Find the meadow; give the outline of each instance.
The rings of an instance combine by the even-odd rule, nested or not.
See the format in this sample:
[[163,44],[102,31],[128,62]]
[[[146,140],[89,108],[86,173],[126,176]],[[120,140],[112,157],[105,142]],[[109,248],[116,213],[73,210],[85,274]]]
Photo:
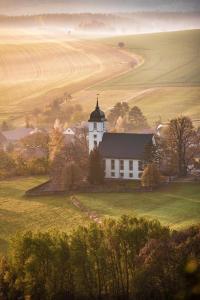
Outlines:
[[[101,93],[102,101],[105,107],[112,105],[117,101],[127,101],[132,105],[137,105],[143,110],[145,114],[152,123],[156,120],[160,119],[166,121],[181,114],[187,115],[194,119],[200,119],[200,74],[199,65],[200,59],[199,55],[200,51],[200,30],[189,30],[191,31],[163,33],[116,37],[103,40],[108,46],[116,47],[119,41],[123,41],[125,45],[124,49],[129,51],[138,55],[143,59],[143,63],[137,66],[127,73],[105,81],[91,88]],[[88,99],[90,94],[90,90],[88,90]],[[109,104],[107,103],[109,98]]]
[[[117,101],[128,101],[131,105],[138,105],[143,111],[152,125],[158,120],[166,121],[181,114],[188,115],[194,120],[199,120],[200,112],[200,73],[199,69],[200,37],[200,30],[126,36],[118,36],[106,38],[98,38],[85,36],[70,36],[63,31],[54,29],[50,32],[39,30],[10,30],[5,28],[0,30],[0,120],[10,120],[16,126],[24,124],[24,115],[32,111],[36,108],[42,108],[50,102],[69,92],[72,96],[72,102],[82,104],[88,114],[95,105],[96,94],[100,93],[101,108],[107,112]],[[122,40],[126,46],[120,50],[118,44]]]
[[106,78],[112,78],[114,75],[122,73],[129,68],[129,64],[133,56],[132,54],[103,44],[99,45],[95,40],[90,40],[69,36],[65,33],[54,30],[50,32],[39,30],[7,30],[0,29],[0,120],[10,120],[14,123],[16,119],[20,119],[26,113],[30,113],[36,108],[44,108],[46,104],[60,97],[64,97],[65,93],[71,94],[100,81]]
[[[87,224],[89,219],[86,213],[81,211],[78,207],[74,206],[69,196],[60,196],[38,197],[28,198],[24,196],[26,190],[44,181],[45,177],[30,177],[28,178],[19,178],[5,181],[1,181],[0,188],[0,252],[5,252],[8,248],[8,242],[11,237],[18,233],[30,230],[37,231],[44,231],[56,229],[70,231],[79,225]],[[111,193],[107,194],[103,193],[81,194],[76,196],[82,205],[90,211],[98,215],[100,219],[107,217],[112,217],[116,218],[124,214],[139,216],[143,216],[149,218],[157,218],[162,224],[167,225],[174,229],[180,229],[200,222],[200,187],[198,183],[175,183],[160,190],[150,193],[141,193],[137,192],[131,193]]]

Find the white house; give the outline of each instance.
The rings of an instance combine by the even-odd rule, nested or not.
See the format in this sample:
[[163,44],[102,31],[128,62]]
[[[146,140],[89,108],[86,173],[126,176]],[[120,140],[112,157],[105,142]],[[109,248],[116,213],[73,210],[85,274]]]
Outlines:
[[99,147],[99,150],[104,162],[105,174],[105,178],[112,179],[132,179],[137,180],[141,178],[143,171],[144,166],[145,146],[154,143],[154,138],[153,134],[117,133],[108,133],[106,130],[106,118],[104,112],[100,110],[99,105],[97,100],[96,108],[90,115],[90,119],[88,120],[89,134],[89,152],[93,150],[95,147]]

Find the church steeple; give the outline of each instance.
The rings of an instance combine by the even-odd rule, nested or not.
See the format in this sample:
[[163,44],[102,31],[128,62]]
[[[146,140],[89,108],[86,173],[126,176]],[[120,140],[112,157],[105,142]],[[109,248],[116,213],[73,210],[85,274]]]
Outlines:
[[108,120],[106,120],[104,112],[102,111],[101,110],[99,106],[99,94],[97,94],[97,98],[95,110],[90,114],[90,119],[88,120],[89,130],[89,152],[99,145],[99,144],[102,140],[104,132],[105,134],[106,128],[106,124],[104,123]]
[[99,99],[99,94],[97,94],[97,101],[96,106],[96,110],[99,109],[99,101],[98,97]]
[[94,111],[90,114],[90,120],[89,118],[88,122],[103,122],[107,121],[105,117],[105,115],[103,111],[102,112],[99,106],[99,94],[97,94],[97,98],[96,107]]

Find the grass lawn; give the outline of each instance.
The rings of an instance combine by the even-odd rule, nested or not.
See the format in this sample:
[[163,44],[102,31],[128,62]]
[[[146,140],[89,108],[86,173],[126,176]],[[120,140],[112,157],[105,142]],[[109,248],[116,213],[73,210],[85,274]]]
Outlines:
[[21,232],[31,230],[47,230],[56,228],[63,230],[70,230],[77,226],[77,224],[83,224],[87,222],[87,218],[78,211],[70,202],[68,197],[53,197],[55,196],[47,197],[28,198],[24,197],[24,192],[28,189],[37,185],[45,181],[45,178],[39,177],[35,178],[24,178],[0,182],[0,252],[6,250],[8,246],[8,239],[18,232]]
[[[8,240],[18,232],[30,230],[47,230],[56,228],[62,230],[71,230],[80,224],[87,224],[89,218],[77,208],[72,205],[68,196],[58,196],[30,198],[24,197],[24,192],[28,189],[44,181],[44,177],[22,178],[4,181],[0,181],[0,252],[5,252],[8,247]],[[180,229],[200,222],[200,185],[196,183],[179,183],[166,187],[159,191],[150,193],[116,193],[82,194],[77,196],[81,203],[87,208],[97,213],[102,217],[118,217],[124,214],[143,216],[150,218],[158,218],[162,224],[168,225],[172,228]]]
[[117,217],[124,214],[139,216],[143,216],[149,218],[157,218],[163,224],[178,229],[188,226],[192,224],[200,223],[200,185],[197,183],[174,183],[169,186],[162,189],[162,190],[149,193],[144,193],[136,192],[132,194],[128,193],[110,194],[93,194],[79,195],[79,198],[82,203],[89,208],[96,211],[101,215],[106,216]]

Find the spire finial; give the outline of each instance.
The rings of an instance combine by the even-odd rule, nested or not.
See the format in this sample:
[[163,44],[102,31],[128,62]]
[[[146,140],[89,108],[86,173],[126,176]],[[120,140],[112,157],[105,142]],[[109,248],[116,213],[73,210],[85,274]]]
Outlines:
[[99,109],[99,94],[97,94],[97,98],[96,109]]

